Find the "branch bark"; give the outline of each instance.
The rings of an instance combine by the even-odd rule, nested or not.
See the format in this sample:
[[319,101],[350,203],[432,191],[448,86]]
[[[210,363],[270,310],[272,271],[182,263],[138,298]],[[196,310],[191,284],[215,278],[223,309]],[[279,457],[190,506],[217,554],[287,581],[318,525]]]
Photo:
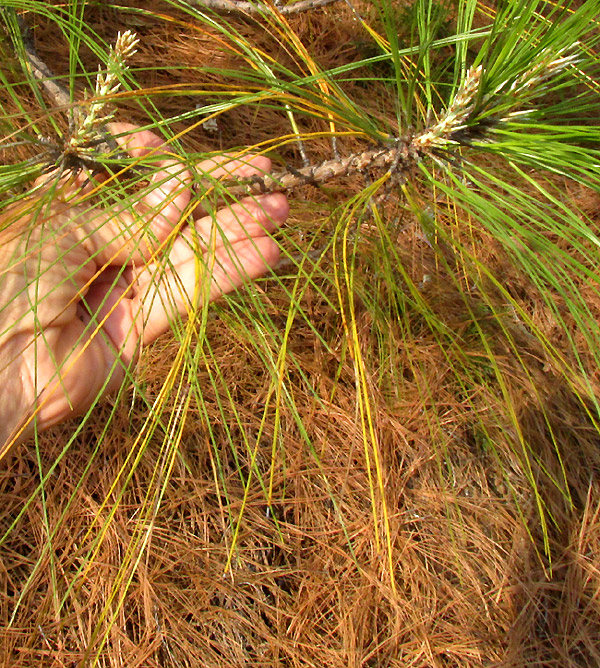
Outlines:
[[198,5],[219,13],[239,13],[254,16],[269,13],[277,12],[284,16],[289,16],[326,6],[339,0],[300,0],[291,4],[280,6],[273,6],[263,3],[255,3],[242,0],[189,0],[193,4]]
[[29,70],[36,80],[40,82],[54,106],[60,108],[71,109],[72,107],[70,96],[68,90],[57,81],[55,76],[47,66],[37,54],[35,50],[33,38],[30,28],[25,23],[22,17],[18,17],[18,23],[21,33],[22,41],[28,67]]
[[[286,192],[307,184],[320,185],[332,179],[374,170],[382,171],[387,169],[395,173],[406,174],[414,167],[423,154],[411,139],[401,138],[389,147],[371,149],[338,159],[333,159],[298,169],[289,168],[275,173],[256,176],[241,180],[229,180],[219,183],[219,190],[223,189],[228,197],[235,198],[258,195],[275,192]],[[204,179],[200,183],[200,188],[206,191],[214,188],[215,182]]]

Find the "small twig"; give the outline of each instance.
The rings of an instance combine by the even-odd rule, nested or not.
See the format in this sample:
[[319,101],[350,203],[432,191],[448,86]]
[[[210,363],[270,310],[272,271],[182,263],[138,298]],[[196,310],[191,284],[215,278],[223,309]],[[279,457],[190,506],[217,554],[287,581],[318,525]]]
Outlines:
[[337,138],[334,134],[331,137],[331,142],[332,152],[335,159],[340,159],[340,154],[338,148]]
[[267,13],[277,12],[284,16],[288,16],[315,9],[332,4],[339,0],[302,0],[283,6],[273,6],[263,3],[255,3],[242,0],[189,0],[193,4],[198,5],[219,13],[239,13],[254,16]]
[[310,166],[310,161],[307,154],[305,145],[299,133],[296,140],[297,145],[300,155],[302,162],[304,168]]
[[[334,178],[375,170],[381,170],[393,167],[395,172],[408,172],[421,157],[421,153],[414,147],[414,140],[404,138],[397,140],[392,147],[372,149],[350,155],[343,158],[330,160],[298,169],[289,168],[272,174],[256,175],[246,179],[225,181],[220,184],[232,198],[276,192],[285,192],[306,184],[322,184]],[[208,189],[214,186],[214,182],[204,179],[200,182],[203,188]]]
[[20,15],[17,19],[21,33],[23,46],[26,57],[29,70],[36,80],[38,80],[46,92],[54,107],[61,108],[65,108],[70,110],[72,106],[69,91],[58,82],[55,76],[47,66],[37,54],[35,49],[31,31]]

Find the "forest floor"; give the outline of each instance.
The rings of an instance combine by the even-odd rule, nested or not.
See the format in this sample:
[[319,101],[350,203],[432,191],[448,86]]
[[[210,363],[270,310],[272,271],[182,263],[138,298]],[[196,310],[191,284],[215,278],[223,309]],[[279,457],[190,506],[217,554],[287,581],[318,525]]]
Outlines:
[[[565,668],[600,665],[600,441],[592,420],[569,388],[544,367],[524,334],[520,358],[499,343],[496,358],[514,377],[509,392],[517,408],[519,428],[538,461],[532,472],[551,521],[543,527],[533,486],[517,456],[505,444],[509,429],[497,415],[498,394],[488,390],[483,362],[480,387],[461,387],[444,345],[414,315],[408,336],[400,321],[388,324],[396,350],[382,350],[379,326],[363,303],[373,289],[377,229],[362,224],[353,289],[358,338],[362,350],[383,489],[379,495],[360,417],[355,361],[348,353],[335,283],[325,278],[304,290],[301,306],[312,328],[302,318],[293,324],[288,346],[303,373],[290,373],[295,409],[263,417],[272,375],[237,327],[228,325],[226,309],[208,322],[207,340],[232,403],[224,402],[207,368],[203,408],[191,406],[169,480],[151,526],[135,520],[161,460],[161,437],[151,440],[129,480],[119,477],[146,413],[131,397],[115,407],[110,398],[96,411],[54,471],[40,503],[37,455],[30,443],[17,447],[0,465],[0,534],[7,530],[27,501],[34,498],[2,544],[0,562],[0,665],[9,667],[93,665],[117,667],[364,667]],[[189,83],[177,65],[227,67],[232,63],[208,30],[197,31],[163,3],[150,1],[146,9],[162,8],[164,20],[138,14],[134,21],[99,3],[90,6],[86,21],[108,41],[130,26],[142,37],[135,67],[162,67],[135,74],[148,87]],[[418,225],[392,199],[384,205],[387,220],[398,220],[398,252],[415,283],[427,283],[422,293],[453,331],[469,322],[455,283],[447,281]],[[324,69],[363,57],[369,48],[345,2],[290,18],[290,24]],[[192,151],[207,151],[257,143],[290,132],[285,115],[273,110],[239,107],[219,117],[216,132],[198,128],[184,138]],[[357,180],[349,178],[321,190],[308,185],[293,195],[289,228],[299,243],[326,241],[333,202],[353,194]],[[150,396],[157,396],[178,346],[166,335],[144,353],[139,372]],[[282,266],[278,278],[260,282],[271,320],[285,328],[293,268]],[[68,47],[45,29],[42,17],[35,29],[37,51],[59,74],[68,71]],[[386,88],[348,83],[346,89],[372,115],[395,115]],[[544,302],[531,303],[525,282],[507,269],[505,279],[551,338],[554,325]],[[42,436],[43,469],[48,469],[60,454],[73,425],[68,423]],[[598,199],[567,181],[563,186],[596,223],[600,222]],[[154,97],[166,117],[200,102],[192,95]],[[239,30],[267,50],[276,48],[256,23],[239,20]],[[331,157],[331,144],[324,137],[308,143],[312,161]],[[144,125],[143,114],[124,100],[118,119]],[[248,489],[239,471],[258,470],[270,487],[270,505],[255,475]],[[502,270],[502,250],[490,242],[482,260]],[[94,466],[88,469],[89,457],[112,411],[111,423]],[[318,258],[320,276],[331,276],[335,255],[329,251]],[[292,143],[275,156],[276,161],[300,164]],[[570,497],[550,482],[564,465]],[[83,549],[95,540],[98,550],[81,573]],[[323,131],[323,123],[302,118],[302,132]],[[358,148],[354,139],[341,139],[339,149],[346,153]],[[134,550],[134,568],[121,569]],[[485,359],[484,351],[472,349],[472,359]],[[562,446],[562,462],[554,455],[556,441]],[[243,442],[256,443],[257,450],[248,454]],[[497,438],[503,466],[491,445]]]

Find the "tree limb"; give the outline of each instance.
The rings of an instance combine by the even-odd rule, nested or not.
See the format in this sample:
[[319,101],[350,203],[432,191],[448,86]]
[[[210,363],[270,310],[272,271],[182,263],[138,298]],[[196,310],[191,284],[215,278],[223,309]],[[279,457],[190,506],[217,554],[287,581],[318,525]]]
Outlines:
[[243,0],[189,0],[191,4],[198,5],[219,13],[238,13],[255,16],[267,13],[277,12],[284,16],[288,16],[323,7],[338,1],[339,0],[302,0],[283,6],[272,6],[268,4],[250,2]]
[[[230,179],[219,183],[219,191],[223,190],[227,197],[236,198],[247,196],[256,196],[268,193],[289,191],[306,184],[320,185],[332,179],[373,170],[388,170],[394,173],[408,173],[422,156],[414,141],[403,137],[389,147],[371,149],[338,159],[329,160],[298,169],[290,168],[271,174],[257,175],[244,179]],[[200,182],[200,189],[207,191],[214,188],[215,182],[203,178]]]

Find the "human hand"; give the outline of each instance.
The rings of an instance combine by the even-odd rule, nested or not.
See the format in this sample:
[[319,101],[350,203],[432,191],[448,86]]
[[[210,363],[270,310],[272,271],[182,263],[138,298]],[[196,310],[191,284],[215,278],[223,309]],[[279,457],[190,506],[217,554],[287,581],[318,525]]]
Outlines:
[[[281,193],[245,199],[208,217],[195,207],[191,187],[192,175],[179,159],[165,153],[148,187],[132,201],[114,202],[109,209],[91,203],[95,188],[80,175],[61,179],[54,190],[41,186],[41,193],[11,208],[0,217],[0,228],[13,221],[0,235],[0,458],[13,443],[85,411],[98,397],[119,388],[129,365],[136,360],[140,348],[167,330],[176,313],[185,316],[202,303],[214,299],[265,273],[279,258],[278,244],[268,235],[286,220],[290,208]],[[271,161],[263,156],[246,157],[244,162],[223,157],[220,163],[210,159],[197,166],[198,173],[210,173],[213,179],[234,173],[241,177],[268,172]],[[123,149],[134,157],[163,152],[161,140],[150,131],[140,131],[128,124],[112,124],[111,129]]]

